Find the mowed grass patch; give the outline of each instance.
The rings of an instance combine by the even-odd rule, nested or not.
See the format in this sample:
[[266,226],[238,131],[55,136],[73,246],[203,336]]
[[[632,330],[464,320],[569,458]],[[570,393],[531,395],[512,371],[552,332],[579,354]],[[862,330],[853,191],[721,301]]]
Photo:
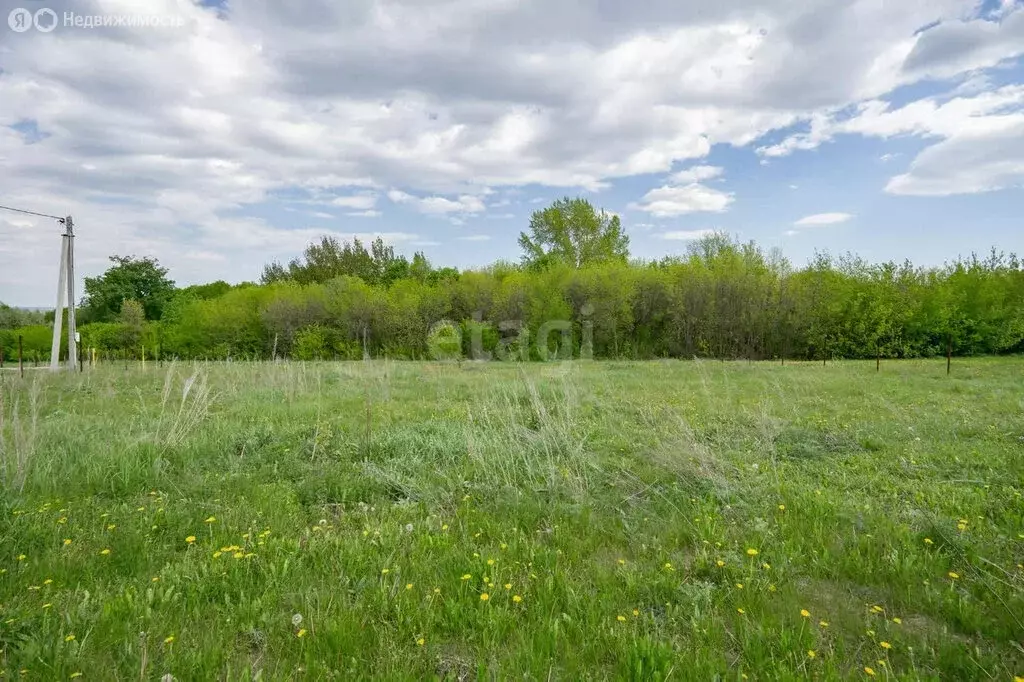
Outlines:
[[770,364],[687,362],[536,364],[318,363],[105,366],[76,375],[3,376],[0,388],[0,671],[6,677],[109,679],[239,679],[476,678],[625,679],[795,678],[1013,679],[1024,671],[1024,359],[958,359],[949,378],[941,361],[865,362]]

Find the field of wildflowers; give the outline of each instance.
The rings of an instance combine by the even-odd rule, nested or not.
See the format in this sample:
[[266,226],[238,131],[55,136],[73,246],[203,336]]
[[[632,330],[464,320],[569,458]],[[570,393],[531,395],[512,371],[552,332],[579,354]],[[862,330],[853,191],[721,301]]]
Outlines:
[[958,360],[949,378],[941,361],[871,362],[779,365],[690,361],[544,364],[315,363],[107,366],[73,375],[0,375],[0,678],[52,680],[367,679],[870,679],[1022,680],[1024,667],[1024,359]]

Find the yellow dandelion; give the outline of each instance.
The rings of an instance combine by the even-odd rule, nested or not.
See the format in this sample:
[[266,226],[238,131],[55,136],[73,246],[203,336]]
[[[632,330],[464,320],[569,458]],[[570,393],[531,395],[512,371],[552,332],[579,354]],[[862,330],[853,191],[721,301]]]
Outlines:
[[635,617],[639,617],[640,613],[638,609],[633,609],[632,613],[634,616]]
[[737,608],[737,612],[742,615],[743,614],[745,614],[745,610],[742,608]]
[[826,621],[823,620],[819,621],[819,626],[823,628],[827,628],[829,625],[830,624]]
[[867,675],[871,676],[875,676],[875,672],[871,667],[865,666],[864,671]]
[[108,548],[106,548],[100,551],[101,556],[102,555],[109,555],[111,552],[112,551]]
[[416,644],[421,647],[425,645],[425,639],[421,637],[416,640]]
[[205,520],[204,522],[208,524],[214,523],[217,519],[213,516],[211,516],[206,519]]
[[808,650],[807,653],[808,658],[812,659],[816,657],[816,652],[813,650]]
[[809,618],[811,614],[810,613],[809,611],[805,609],[800,609],[800,614],[802,617]]
[[664,569],[667,571],[673,571],[675,570],[671,563],[667,562],[664,565]]
[[880,613],[884,611],[880,606],[874,605],[871,607],[871,611],[875,613]]
[[63,546],[68,546],[72,544],[72,540],[71,539],[65,538],[63,541]]
[[512,586],[512,584],[511,583],[507,583],[502,587],[507,590],[511,590]]
[[43,585],[49,585],[53,583],[53,580],[48,578],[43,581]]
[[885,641],[881,641],[883,642],[880,642],[880,646],[884,649],[888,650],[892,648],[892,646],[889,642]]
[[305,628],[299,629],[296,635],[298,638],[302,638],[306,636],[307,632],[308,631]]
[[405,585],[406,589],[407,590],[412,590],[414,586],[413,583],[409,583]]
[[215,551],[212,555],[213,558],[216,559],[223,555],[221,551]]
[[519,595],[513,595],[512,599],[514,603],[519,603],[522,601],[522,597]]
[[501,543],[500,545],[500,549],[503,551],[507,549],[507,543]]
[[621,615],[619,615],[615,618],[620,622],[624,622],[627,620],[625,616]]
[[489,566],[493,566],[495,562],[496,561],[492,558],[489,558],[487,561],[487,565]]
[[69,634],[64,638],[65,642],[71,642],[75,640],[76,636],[73,634]]
[[726,562],[720,559],[716,561],[716,565],[719,567],[724,567]]
[[743,589],[744,587],[743,583],[736,583],[735,585],[737,589]]
[[770,570],[771,568],[770,563],[769,565],[766,561],[765,563],[762,563],[762,568],[765,570]]
[[68,519],[66,518],[68,517],[62,517],[56,522],[59,524],[66,524]]
[[27,557],[26,555],[22,554],[21,554],[17,556],[17,560],[20,561],[24,561]]
[[955,580],[960,578],[960,575],[957,573],[952,571],[948,573],[948,575],[951,579]]
[[480,595],[480,600],[483,601],[488,601],[489,599],[489,594],[485,592]]
[[196,536],[192,535],[185,537],[185,542],[188,544],[192,544],[196,542]]
[[897,617],[893,617],[895,618],[892,618],[892,622],[898,625],[900,625],[903,623],[902,622],[901,618]]
[[758,550],[754,548],[749,548],[746,550],[746,554],[751,557],[756,556],[760,553],[759,552]]
[[443,524],[441,528],[442,531],[446,531],[449,529],[449,525],[447,524]]
[[174,635],[170,635],[164,639],[164,644],[168,645],[175,641],[175,639]]
[[461,580],[464,581],[470,580],[472,577],[472,575],[467,573],[467,574],[462,575]]
[[238,551],[233,554],[233,558],[237,560],[237,559],[241,559],[245,556],[243,552],[239,551]]
[[110,524],[106,527],[108,531],[112,531],[116,529],[116,524]]
[[925,538],[924,539],[924,544],[929,545],[933,545],[934,543],[932,539],[927,537]]
[[440,588],[439,587],[435,587],[433,591],[435,595],[436,594],[440,594],[441,592]]
[[381,574],[383,575],[387,575],[390,571],[390,569],[388,568],[382,568],[381,570]]
[[151,582],[155,583],[160,581],[158,580],[160,580],[159,576],[155,576],[151,578]]
[[778,508],[780,511],[785,511],[786,507],[784,504],[780,504],[779,503]]

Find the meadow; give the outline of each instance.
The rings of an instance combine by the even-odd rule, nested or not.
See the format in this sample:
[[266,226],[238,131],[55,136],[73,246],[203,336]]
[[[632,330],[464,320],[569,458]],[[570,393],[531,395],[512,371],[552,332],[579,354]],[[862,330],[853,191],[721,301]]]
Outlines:
[[950,377],[940,360],[868,361],[787,364],[707,361],[516,363],[317,362],[102,365],[82,373],[0,372],[0,678],[43,680],[442,679],[873,679],[1020,680],[1024,666],[1024,357],[955,359]]

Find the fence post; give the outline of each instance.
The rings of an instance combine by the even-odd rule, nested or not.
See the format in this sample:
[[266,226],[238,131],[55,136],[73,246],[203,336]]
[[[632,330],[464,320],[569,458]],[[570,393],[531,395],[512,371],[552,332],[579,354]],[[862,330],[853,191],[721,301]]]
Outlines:
[[19,372],[21,377],[24,378],[23,352],[23,339],[22,335],[18,335],[18,352]]

